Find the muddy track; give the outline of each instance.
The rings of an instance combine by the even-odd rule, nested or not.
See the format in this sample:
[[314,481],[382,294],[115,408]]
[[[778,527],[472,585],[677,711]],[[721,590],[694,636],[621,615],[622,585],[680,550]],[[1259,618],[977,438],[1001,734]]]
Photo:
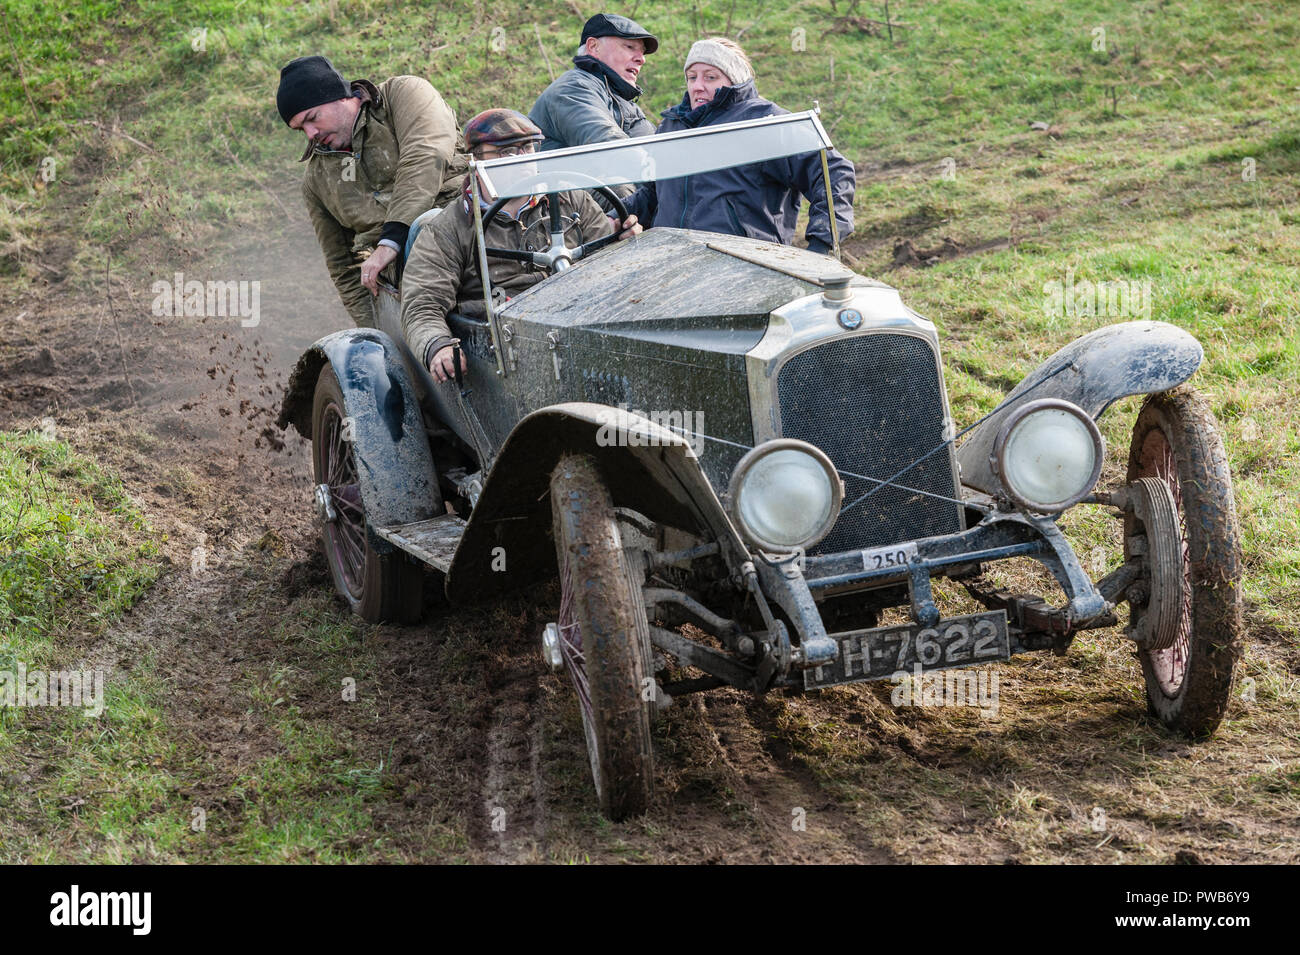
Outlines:
[[757,700],[737,692],[707,698],[698,696],[686,702],[717,761],[718,768],[738,807],[752,819],[757,842],[764,847],[765,858],[796,862],[893,862],[888,852],[876,848],[819,782],[815,774],[776,734],[776,713],[785,703],[779,699]]
[[480,790],[481,806],[470,817],[470,842],[492,862],[539,861],[544,858],[546,833],[545,788],[542,760],[542,723],[537,717],[539,666],[537,660],[525,654],[494,658],[487,674],[486,728],[480,735],[481,750],[475,764],[481,767]]

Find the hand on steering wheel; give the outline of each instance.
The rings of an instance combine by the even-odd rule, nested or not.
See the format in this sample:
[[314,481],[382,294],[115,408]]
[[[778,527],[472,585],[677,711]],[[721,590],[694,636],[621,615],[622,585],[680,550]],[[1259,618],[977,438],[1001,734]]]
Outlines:
[[[618,218],[618,224],[612,234],[589,241],[571,249],[565,247],[562,251],[554,246],[544,252],[537,253],[524,251],[489,248],[485,249],[486,255],[525,262],[530,265],[539,265],[554,271],[559,260],[574,262],[621,238],[621,227],[628,218],[627,208],[615,191],[602,184],[591,189],[605,197],[613,207]],[[559,200],[560,193],[552,192],[547,194],[550,216],[550,230],[552,235],[564,232]],[[508,201],[510,197],[501,197],[484,213],[483,220],[486,226]]]

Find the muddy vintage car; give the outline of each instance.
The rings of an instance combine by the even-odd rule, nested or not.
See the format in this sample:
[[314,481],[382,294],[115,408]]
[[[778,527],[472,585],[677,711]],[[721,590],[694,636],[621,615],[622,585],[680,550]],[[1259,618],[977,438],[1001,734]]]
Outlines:
[[[543,664],[569,673],[577,693],[600,807],[614,820],[642,812],[653,792],[652,720],[675,697],[726,685],[752,691],[797,690],[1005,660],[1028,650],[1064,652],[1079,632],[1124,623],[1140,660],[1151,712],[1170,728],[1195,737],[1214,730],[1227,704],[1240,637],[1240,566],[1232,489],[1223,446],[1206,403],[1186,384],[1203,359],[1200,344],[1173,325],[1152,321],[1111,325],[1069,343],[1025,379],[993,412],[959,430],[949,410],[935,326],[907,307],[894,289],[848,271],[832,257],[746,238],[661,228],[605,248],[564,249],[562,222],[552,222],[551,246],[533,257],[553,274],[504,304],[485,294],[486,318],[451,317],[469,366],[463,381],[437,384],[411,355],[401,336],[397,289],[379,297],[379,329],[351,329],[322,338],[301,358],[280,416],[313,442],[314,499],[334,584],[351,607],[368,620],[412,620],[435,580],[453,602],[471,601],[559,575],[558,618],[538,635]],[[829,147],[815,113],[802,113],[669,135],[479,163],[485,201],[681,176]],[[1123,561],[1093,581],[1057,523],[1067,508],[1098,506],[1122,523]],[[1095,421],[1117,398],[1148,394],[1134,424],[1123,482],[1099,489],[1105,447]],[[989,583],[981,569],[1014,556],[1035,558],[1059,584],[1058,596],[1008,592]],[[936,576],[958,580],[985,610],[945,616],[931,591]],[[879,627],[879,612],[907,607],[907,622]],[[479,219],[480,268],[488,268]]]

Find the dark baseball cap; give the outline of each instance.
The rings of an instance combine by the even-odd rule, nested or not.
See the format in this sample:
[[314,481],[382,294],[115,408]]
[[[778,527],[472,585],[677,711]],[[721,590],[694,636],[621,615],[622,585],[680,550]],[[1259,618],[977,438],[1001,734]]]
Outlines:
[[599,13],[587,20],[582,31],[581,40],[584,44],[590,38],[608,37],[613,36],[629,39],[639,39],[644,41],[646,55],[652,54],[657,51],[659,43],[656,37],[629,18],[611,14]]

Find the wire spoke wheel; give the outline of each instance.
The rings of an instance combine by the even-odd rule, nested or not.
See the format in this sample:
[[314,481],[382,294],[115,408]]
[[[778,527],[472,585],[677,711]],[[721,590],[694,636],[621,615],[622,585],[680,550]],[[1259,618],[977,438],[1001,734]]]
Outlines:
[[655,688],[648,683],[649,631],[639,582],[630,571],[609,493],[593,461],[587,456],[566,456],[556,468],[551,477],[551,498],[561,589],[559,623],[561,655],[578,697],[595,787],[602,812],[615,822],[645,812],[653,795],[653,757],[651,737],[651,702]]
[[[1146,523],[1131,513],[1125,520],[1125,554],[1131,556],[1135,536],[1146,536],[1147,573],[1140,589],[1129,591],[1131,632],[1141,635],[1138,654],[1145,678],[1149,708],[1165,725],[1189,736],[1206,736],[1216,728],[1228,705],[1234,666],[1239,653],[1242,627],[1240,580],[1241,568],[1234,498],[1226,454],[1215,420],[1203,397],[1186,385],[1147,398],[1135,423],[1128,464],[1128,480],[1138,493],[1138,479],[1153,479],[1166,487],[1176,514],[1158,520],[1149,515]],[[1152,595],[1173,585],[1174,599],[1153,600]]]
[[328,487],[330,500],[338,516],[325,524],[323,531],[324,544],[331,564],[336,564],[348,592],[355,598],[361,597],[365,558],[365,538],[364,513],[360,505],[360,492],[351,445],[343,440],[344,414],[338,402],[329,400],[322,412],[325,435],[325,483]]
[[369,622],[412,622],[420,617],[423,593],[422,569],[399,552],[379,554],[371,543],[357,469],[355,441],[351,439],[344,397],[332,368],[326,363],[318,378],[313,407],[313,471],[319,509],[324,509],[321,543],[336,589],[352,610]]
[[602,794],[601,770],[597,757],[597,747],[594,718],[586,669],[586,660],[583,653],[581,628],[574,618],[572,588],[566,585],[571,578],[567,560],[561,570],[562,593],[558,624],[561,653],[565,668],[576,691],[593,778],[599,800]]

